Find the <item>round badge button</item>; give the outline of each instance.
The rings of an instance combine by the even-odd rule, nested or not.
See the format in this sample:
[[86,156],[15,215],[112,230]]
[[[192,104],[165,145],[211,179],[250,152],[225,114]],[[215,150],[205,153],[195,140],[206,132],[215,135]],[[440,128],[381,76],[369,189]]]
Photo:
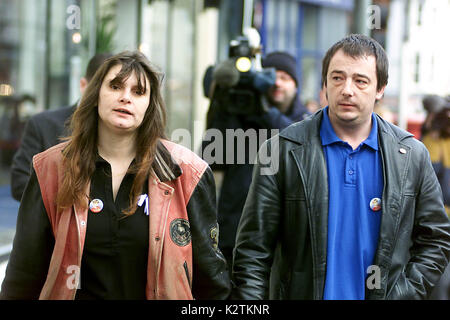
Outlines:
[[89,207],[90,211],[94,213],[99,213],[103,208],[103,204],[102,200],[98,199],[95,199],[90,202]]
[[373,198],[370,202],[370,208],[374,211],[379,211],[381,208],[381,199],[379,198]]

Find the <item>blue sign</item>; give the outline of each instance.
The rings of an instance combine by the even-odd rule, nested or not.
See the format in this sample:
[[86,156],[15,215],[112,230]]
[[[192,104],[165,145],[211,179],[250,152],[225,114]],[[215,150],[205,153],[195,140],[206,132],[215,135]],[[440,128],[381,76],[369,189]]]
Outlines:
[[303,3],[308,3],[319,6],[333,7],[334,8],[346,10],[353,10],[354,4],[354,0],[298,0]]

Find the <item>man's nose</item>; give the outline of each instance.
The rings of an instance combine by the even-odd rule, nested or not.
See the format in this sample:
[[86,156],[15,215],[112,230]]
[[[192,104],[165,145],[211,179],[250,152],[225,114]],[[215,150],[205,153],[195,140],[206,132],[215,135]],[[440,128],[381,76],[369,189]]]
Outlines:
[[275,86],[280,87],[282,84],[283,80],[282,78],[277,76],[275,80]]
[[353,91],[353,83],[352,79],[347,79],[344,84],[342,92],[343,95],[348,96],[353,96],[354,92]]

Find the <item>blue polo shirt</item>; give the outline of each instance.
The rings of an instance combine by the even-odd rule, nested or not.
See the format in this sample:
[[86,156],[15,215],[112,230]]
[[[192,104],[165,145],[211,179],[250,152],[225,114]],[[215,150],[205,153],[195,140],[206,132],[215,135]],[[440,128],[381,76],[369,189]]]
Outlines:
[[327,263],[324,299],[329,300],[359,300],[365,298],[365,287],[366,277],[372,274],[372,270],[367,274],[367,268],[373,264],[374,257],[378,242],[382,208],[376,211],[370,208],[370,201],[375,198],[381,199],[383,190],[383,175],[381,158],[378,144],[377,123],[376,116],[372,113],[372,127],[369,137],[354,150],[348,143],[338,138],[330,122],[328,114],[328,107],[326,107],[320,129],[321,140],[327,163],[329,195],[327,249]]

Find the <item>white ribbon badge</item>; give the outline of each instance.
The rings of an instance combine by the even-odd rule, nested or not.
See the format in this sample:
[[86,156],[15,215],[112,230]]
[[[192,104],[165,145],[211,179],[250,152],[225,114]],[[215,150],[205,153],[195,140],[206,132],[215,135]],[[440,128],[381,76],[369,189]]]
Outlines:
[[148,196],[147,194],[142,194],[144,195],[141,195],[138,201],[138,205],[140,208],[145,201],[145,204],[144,213],[146,213],[146,215],[149,215],[148,202],[149,197]]

